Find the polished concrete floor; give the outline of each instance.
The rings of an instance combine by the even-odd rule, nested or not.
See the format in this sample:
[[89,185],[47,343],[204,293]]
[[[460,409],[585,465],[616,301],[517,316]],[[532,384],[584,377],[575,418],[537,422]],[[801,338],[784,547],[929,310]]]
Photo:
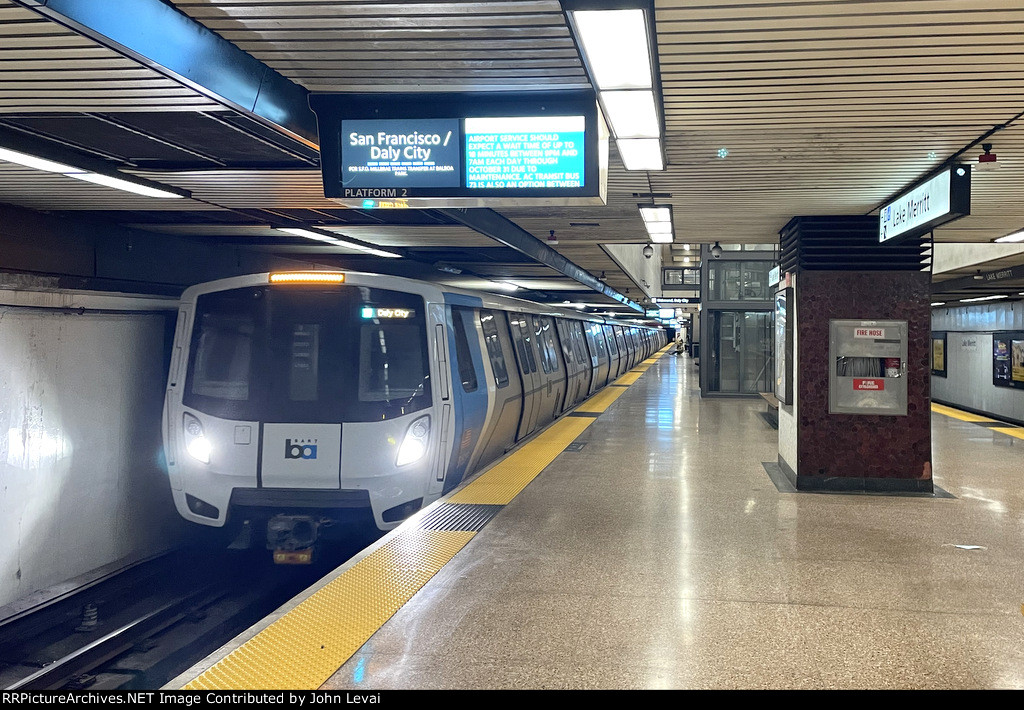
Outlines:
[[776,459],[776,432],[762,420],[763,402],[751,399],[700,399],[692,361],[666,355],[581,435],[582,451],[562,453],[322,687],[335,689],[454,688],[658,689],[663,688],[1024,688],[1024,440],[934,413],[934,480],[955,498],[778,493],[761,464]]

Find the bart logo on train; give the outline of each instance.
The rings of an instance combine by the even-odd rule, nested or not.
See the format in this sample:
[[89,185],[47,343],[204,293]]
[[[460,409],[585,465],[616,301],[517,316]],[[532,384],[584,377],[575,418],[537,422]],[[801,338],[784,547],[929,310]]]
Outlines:
[[[312,460],[317,458],[317,446],[314,442],[313,444],[304,443],[308,440],[299,440],[294,444],[291,439],[286,439],[285,444],[285,459],[301,459]],[[308,441],[317,442],[316,438]]]

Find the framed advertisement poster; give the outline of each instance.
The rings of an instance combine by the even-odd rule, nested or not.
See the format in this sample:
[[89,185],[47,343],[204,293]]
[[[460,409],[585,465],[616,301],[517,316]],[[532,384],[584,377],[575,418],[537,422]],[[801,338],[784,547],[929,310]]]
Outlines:
[[999,332],[993,333],[993,384],[997,386],[1019,388],[1024,389],[1024,331],[1017,331],[1013,332]]
[[931,374],[934,376],[946,377],[946,363],[945,359],[946,345],[946,332],[933,332],[931,338],[931,348],[930,352],[931,368]]
[[793,302],[793,288],[789,287],[776,292],[775,301],[775,395],[781,404],[792,404],[793,373],[793,325],[788,312]]

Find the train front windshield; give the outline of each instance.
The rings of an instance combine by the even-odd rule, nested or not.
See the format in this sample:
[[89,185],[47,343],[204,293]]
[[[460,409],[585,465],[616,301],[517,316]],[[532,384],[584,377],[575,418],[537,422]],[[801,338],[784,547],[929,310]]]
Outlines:
[[236,289],[202,295],[198,297],[183,404],[203,412],[227,419],[272,422],[358,422],[387,420],[431,406],[424,299],[414,294],[358,286],[324,287],[291,286]]

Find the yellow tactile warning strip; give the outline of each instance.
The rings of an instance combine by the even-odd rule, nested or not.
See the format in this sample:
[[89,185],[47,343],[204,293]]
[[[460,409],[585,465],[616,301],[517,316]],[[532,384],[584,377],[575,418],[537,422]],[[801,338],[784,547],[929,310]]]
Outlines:
[[[388,540],[187,684],[183,689],[263,689],[317,689],[367,641],[400,608],[474,537],[478,530],[443,530],[399,527]],[[604,389],[575,409],[575,413],[595,413],[591,416],[562,417],[519,449],[446,498],[449,504],[506,505],[520,492],[625,391],[625,386]],[[646,369],[625,374],[616,383],[630,386]],[[656,357],[643,363],[654,364]]]
[[1024,439],[1024,428],[996,427],[992,427],[992,430],[1002,433],[1015,438]]
[[[936,403],[931,403],[931,411],[965,422],[984,424],[988,425],[998,423],[998,421],[981,415],[974,414]],[[1024,440],[1024,428],[1005,426],[988,426],[989,429],[1012,437]]]
[[400,534],[356,564],[185,686],[185,690],[237,689],[269,690],[280,689],[317,689],[476,534],[464,531],[434,531],[411,529]]
[[931,410],[936,413],[942,414],[961,421],[970,422],[991,422],[995,420],[986,417],[966,412],[936,403],[931,403]]
[[642,372],[631,371],[618,378],[613,384],[618,385],[630,385],[636,382],[636,380],[644,373]]
[[603,413],[618,397],[622,395],[625,389],[620,387],[611,387],[603,390],[592,397],[576,408],[575,412],[580,413]]
[[589,417],[564,417],[539,434],[530,442],[493,466],[450,497],[448,501],[452,503],[467,503],[497,505],[507,504],[596,419]]

